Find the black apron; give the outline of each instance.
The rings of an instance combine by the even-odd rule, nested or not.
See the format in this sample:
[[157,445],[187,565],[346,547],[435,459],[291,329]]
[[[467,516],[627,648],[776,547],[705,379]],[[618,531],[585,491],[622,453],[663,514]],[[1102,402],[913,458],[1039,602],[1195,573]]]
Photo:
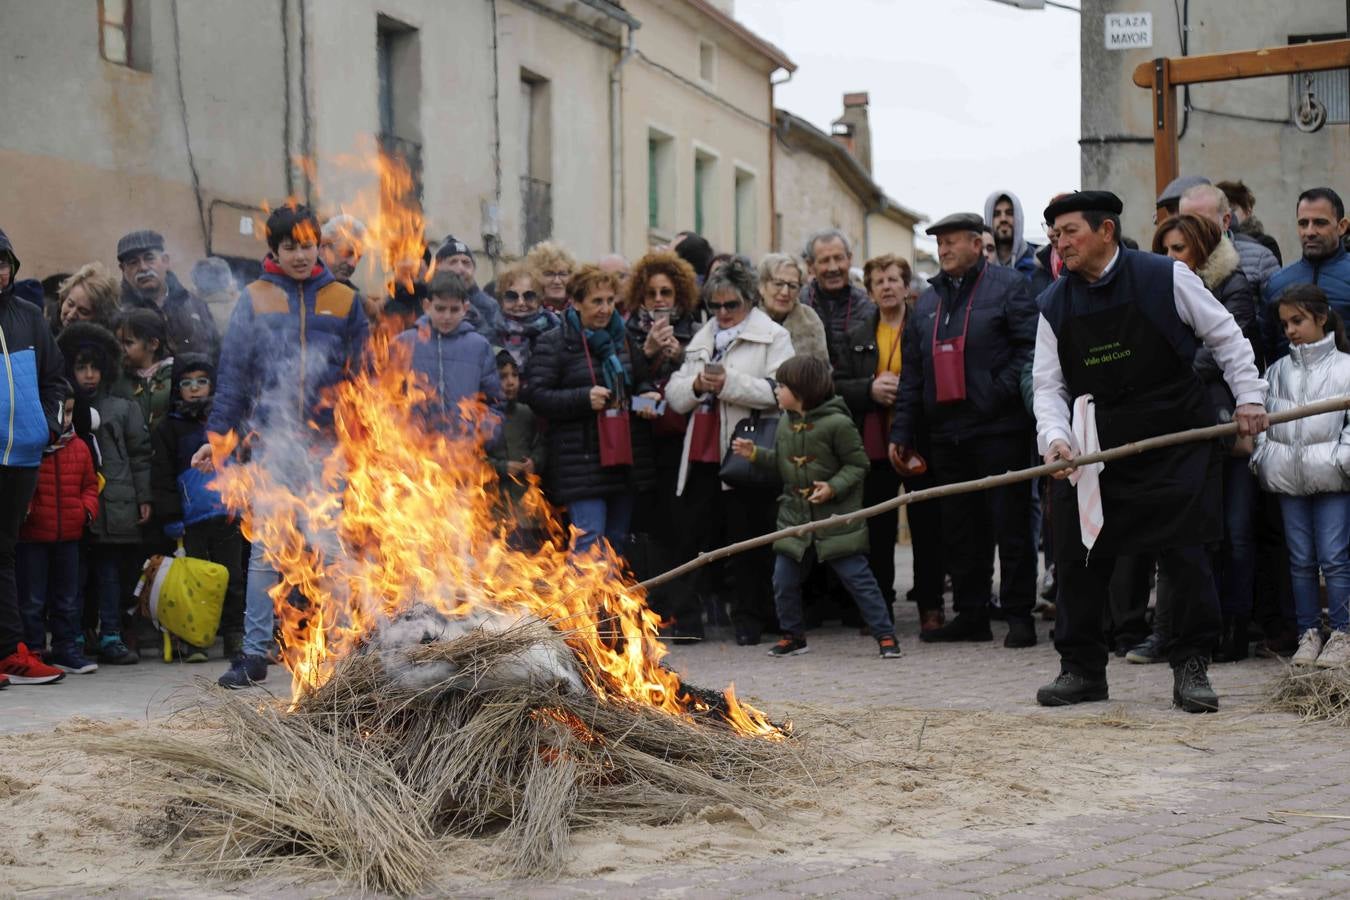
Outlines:
[[[1059,360],[1070,396],[1094,395],[1099,442],[1103,450],[1162,434],[1213,424],[1202,387],[1189,359],[1183,359],[1137,304],[1129,301],[1099,311],[1067,316],[1058,339]],[[1107,463],[1099,475],[1105,523],[1091,552],[1095,555],[1113,556],[1151,552],[1221,540],[1222,534],[1221,461],[1216,442],[1210,441],[1154,450]],[[1082,561],[1088,553],[1081,540],[1076,490],[1067,479],[1056,481],[1052,515],[1057,558]]]

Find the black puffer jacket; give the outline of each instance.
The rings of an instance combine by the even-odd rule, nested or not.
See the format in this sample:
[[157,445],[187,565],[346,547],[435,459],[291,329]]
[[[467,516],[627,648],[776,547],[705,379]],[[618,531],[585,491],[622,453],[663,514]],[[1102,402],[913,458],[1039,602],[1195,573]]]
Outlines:
[[[634,465],[604,468],[600,465],[597,414],[590,406],[589,393],[594,385],[579,331],[565,322],[539,337],[527,362],[522,391],[523,398],[537,416],[547,420],[548,448],[544,484],[550,500],[560,506],[579,500],[647,489],[653,485],[653,452],[650,432],[634,414],[629,416]],[[626,339],[618,354],[632,377],[632,395],[652,389],[641,350]]]
[[844,400],[857,425],[861,428],[864,416],[871,411],[882,409],[871,396],[871,389],[879,359],[879,353],[876,334],[881,311],[874,307],[860,319],[854,322],[840,349],[834,375],[836,391]]
[[[1020,388],[1021,375],[1034,354],[1038,316],[1025,276],[1013,269],[987,265],[981,258],[955,291],[952,279],[941,272],[917,301],[905,327],[902,349],[903,364],[890,441],[911,448],[920,415],[930,426],[933,442],[950,442],[1033,429],[1033,422],[1023,403]],[[934,320],[940,316],[937,338],[943,340],[960,336],[969,300],[972,304],[964,350],[966,400],[938,405],[936,399],[933,363]],[[978,278],[973,300],[969,297]]]

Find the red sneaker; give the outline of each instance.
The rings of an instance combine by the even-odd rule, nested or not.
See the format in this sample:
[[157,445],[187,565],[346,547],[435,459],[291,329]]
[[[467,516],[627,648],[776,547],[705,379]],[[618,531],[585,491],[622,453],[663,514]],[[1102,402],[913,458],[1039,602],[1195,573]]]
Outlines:
[[0,674],[0,689],[7,688],[9,684],[8,676]]
[[7,676],[7,681],[15,685],[44,684],[57,682],[64,678],[65,673],[59,669],[45,664],[35,654],[31,653],[25,644],[20,643],[14,653],[0,660],[0,676]]

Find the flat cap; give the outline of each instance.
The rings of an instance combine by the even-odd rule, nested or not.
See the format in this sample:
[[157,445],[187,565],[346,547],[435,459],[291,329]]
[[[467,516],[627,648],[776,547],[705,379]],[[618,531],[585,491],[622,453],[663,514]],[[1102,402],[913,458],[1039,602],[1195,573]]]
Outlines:
[[151,230],[137,230],[124,235],[119,241],[117,247],[117,257],[120,263],[127,255],[138,254],[148,250],[163,251],[165,247],[163,235]]
[[473,255],[468,245],[451,235],[447,235],[445,239],[435,253],[435,260],[440,261],[458,255],[463,255],[468,256],[472,259]]
[[1123,209],[1123,203],[1117,195],[1108,191],[1077,191],[1059,198],[1044,209],[1044,221],[1053,225],[1056,217],[1065,213],[1079,211],[1083,212],[1092,211],[1119,215]]
[[1156,206],[1161,207],[1165,205],[1178,203],[1185,191],[1194,186],[1202,184],[1212,184],[1208,178],[1198,175],[1189,175],[1176,177],[1165,187],[1157,199]]
[[956,231],[968,231],[980,233],[984,230],[985,224],[982,216],[976,213],[964,212],[950,214],[926,228],[924,233],[934,236]]

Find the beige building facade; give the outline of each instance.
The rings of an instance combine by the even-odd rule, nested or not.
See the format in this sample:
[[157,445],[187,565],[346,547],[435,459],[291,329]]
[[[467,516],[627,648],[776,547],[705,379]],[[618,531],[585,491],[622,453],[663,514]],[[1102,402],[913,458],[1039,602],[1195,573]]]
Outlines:
[[[480,253],[480,271],[544,238],[558,239],[584,260],[617,249],[633,258],[678,230],[701,228],[718,246],[758,255],[773,245],[772,76],[793,63],[733,20],[731,0],[632,0],[622,6],[605,0],[234,0],[224,4],[203,0],[0,0],[0,163],[12,176],[0,219],[33,278],[67,271],[96,258],[112,265],[119,235],[146,226],[163,232],[180,277],[202,255],[221,255],[244,273],[265,253],[261,230],[265,207],[295,195],[327,216],[342,209],[369,219],[379,208],[376,147],[410,160],[429,239],[453,233]],[[382,273],[365,267],[358,277],[369,286],[383,282]]]
[[[1302,0],[1296,3],[1272,3],[1267,0],[1229,0],[1178,5],[1169,0],[1082,0],[1081,174],[1083,187],[1109,187],[1124,198],[1123,232],[1147,246],[1152,241],[1155,200],[1152,93],[1133,84],[1134,67],[1156,58],[1284,46],[1312,39],[1345,38],[1349,13],[1344,0]],[[1186,92],[1178,89],[1180,173],[1204,175],[1212,180],[1243,180],[1257,196],[1256,215],[1279,243],[1287,263],[1299,255],[1293,216],[1299,192],[1312,186],[1329,186],[1350,197],[1350,74],[1343,70],[1313,75],[1312,92],[1328,109],[1327,123],[1317,132],[1306,133],[1295,126],[1295,111],[1306,82],[1302,77],[1285,76],[1194,85]],[[1107,49],[1107,15],[1146,12],[1151,16],[1151,46],[1134,49]]]
[[866,259],[889,252],[914,262],[914,227],[926,217],[895,202],[873,181],[864,160],[870,164],[870,137],[860,140],[866,132],[850,135],[847,119],[860,113],[860,126],[866,122],[867,94],[846,94],[846,113],[834,127],[840,134],[829,135],[787,110],[776,110],[774,154],[778,241],[775,250],[801,255],[811,234],[823,229],[835,228],[847,235],[853,248],[855,266],[861,266]]

